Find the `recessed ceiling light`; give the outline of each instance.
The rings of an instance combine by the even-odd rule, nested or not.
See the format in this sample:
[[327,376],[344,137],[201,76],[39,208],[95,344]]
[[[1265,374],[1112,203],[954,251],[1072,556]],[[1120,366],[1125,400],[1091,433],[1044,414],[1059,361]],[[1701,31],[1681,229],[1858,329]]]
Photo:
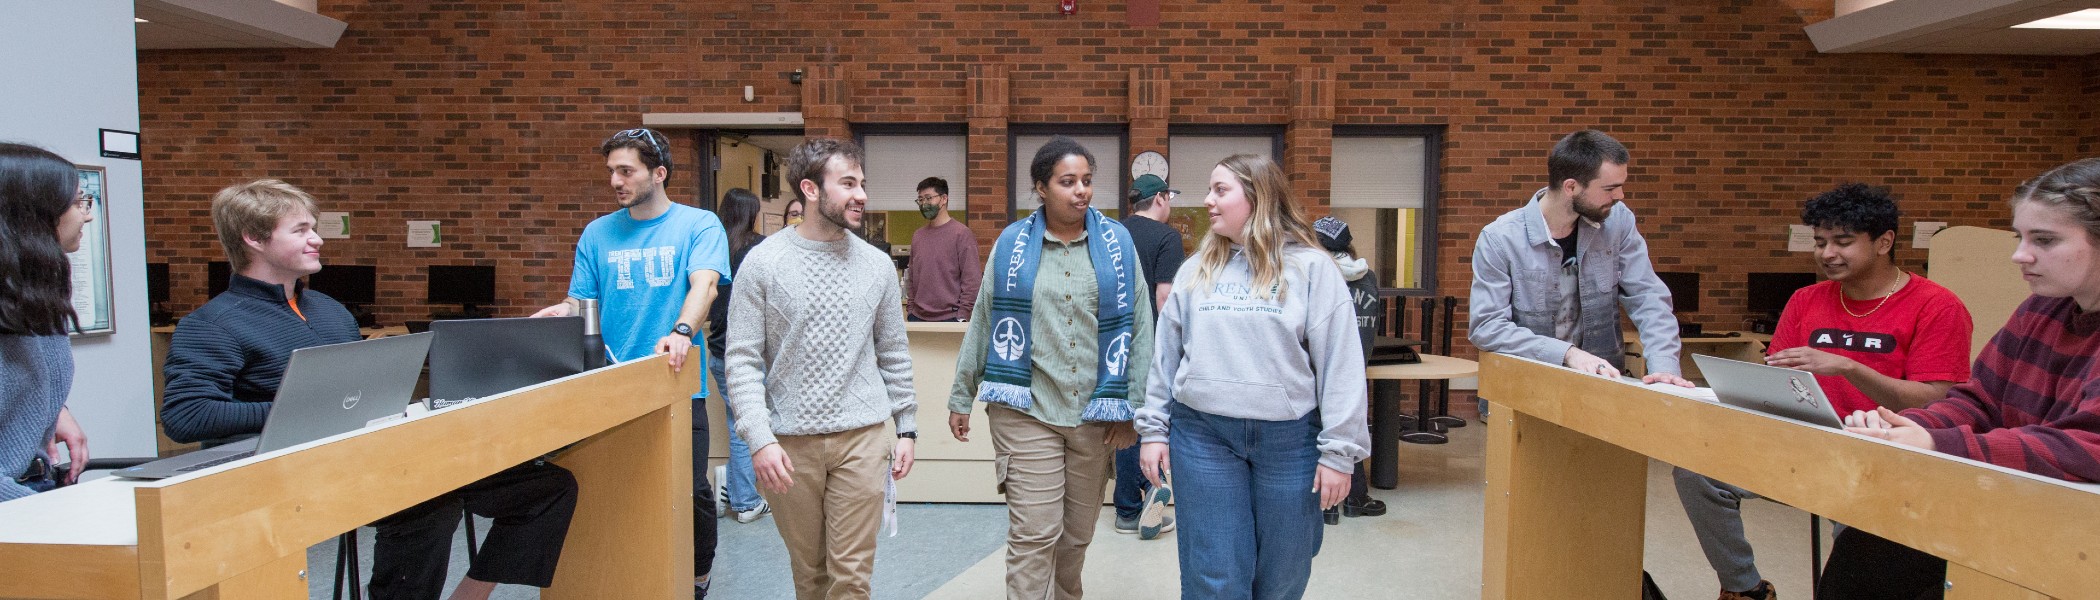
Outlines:
[[135,23],[150,23],[149,19],[135,17]]
[[2087,30],[2100,29],[2100,9],[2087,9],[2013,26],[2015,28],[2040,29],[2083,29]]

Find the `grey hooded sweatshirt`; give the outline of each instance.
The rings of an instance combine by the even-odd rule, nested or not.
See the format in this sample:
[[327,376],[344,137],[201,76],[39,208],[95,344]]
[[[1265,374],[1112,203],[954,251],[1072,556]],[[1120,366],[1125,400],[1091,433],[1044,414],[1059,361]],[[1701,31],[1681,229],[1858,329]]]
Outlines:
[[1347,474],[1369,453],[1365,364],[1350,292],[1337,264],[1326,252],[1295,243],[1285,246],[1281,294],[1262,299],[1252,293],[1250,264],[1239,248],[1206,289],[1195,289],[1199,260],[1187,261],[1176,274],[1173,290],[1161,310],[1156,329],[1154,361],[1144,406],[1136,412],[1136,428],[1143,442],[1167,442],[1171,405],[1178,401],[1206,414],[1267,421],[1286,421],[1301,418],[1316,408],[1320,409],[1319,464]]

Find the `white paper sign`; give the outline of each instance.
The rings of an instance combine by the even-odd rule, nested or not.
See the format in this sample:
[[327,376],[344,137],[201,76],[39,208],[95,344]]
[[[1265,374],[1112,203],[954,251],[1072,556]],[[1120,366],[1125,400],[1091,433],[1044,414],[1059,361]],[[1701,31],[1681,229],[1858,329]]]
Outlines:
[[440,233],[440,221],[408,221],[407,247],[414,248],[436,248],[442,246],[442,239]]
[[1814,252],[1814,240],[1813,229],[1806,225],[1792,223],[1789,227],[1788,252]]
[[350,237],[349,212],[321,212],[316,227],[320,236],[325,239],[342,239]]
[[1914,233],[1913,248],[1926,249],[1930,248],[1930,240],[1933,235],[1949,225],[1945,222],[1927,222],[1922,221],[1914,223]]

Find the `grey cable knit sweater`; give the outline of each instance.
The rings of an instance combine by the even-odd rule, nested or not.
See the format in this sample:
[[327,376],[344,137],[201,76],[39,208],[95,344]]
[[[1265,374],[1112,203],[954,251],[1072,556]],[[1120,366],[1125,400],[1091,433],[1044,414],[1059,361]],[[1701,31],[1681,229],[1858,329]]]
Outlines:
[[15,478],[22,475],[34,456],[48,459],[46,442],[52,433],[58,414],[66,403],[74,373],[73,358],[69,339],[64,335],[33,336],[21,335],[0,335],[0,384],[0,502],[32,495],[32,490],[15,482]]
[[894,418],[898,432],[915,432],[916,401],[899,284],[892,261],[883,253],[853,235],[836,242],[811,241],[792,229],[768,237],[746,255],[730,298],[725,363],[728,398],[738,417],[737,432],[754,451],[776,441],[775,435],[809,435],[849,431]]

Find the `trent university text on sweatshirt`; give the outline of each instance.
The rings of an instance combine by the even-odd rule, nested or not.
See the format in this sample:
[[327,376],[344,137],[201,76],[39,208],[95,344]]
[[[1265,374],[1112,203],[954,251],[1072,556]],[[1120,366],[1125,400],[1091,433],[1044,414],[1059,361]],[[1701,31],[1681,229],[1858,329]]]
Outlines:
[[1196,289],[1200,260],[1188,261],[1177,274],[1168,301],[1161,309],[1146,402],[1136,415],[1136,428],[1143,442],[1166,442],[1171,404],[1179,402],[1207,414],[1268,421],[1286,421],[1300,418],[1316,408],[1320,410],[1319,463],[1341,473],[1352,473],[1356,463],[1369,456],[1365,363],[1350,292],[1337,265],[1327,253],[1297,243],[1285,246],[1280,296],[1258,297],[1251,288],[1252,272],[1244,253],[1237,251],[1205,289]]
[[754,451],[776,442],[776,435],[811,435],[850,431],[894,418],[898,433],[915,432],[916,403],[900,288],[892,260],[854,235],[832,242],[811,241],[792,228],[767,237],[746,255],[729,303],[725,366],[729,401],[738,416],[736,430]]

